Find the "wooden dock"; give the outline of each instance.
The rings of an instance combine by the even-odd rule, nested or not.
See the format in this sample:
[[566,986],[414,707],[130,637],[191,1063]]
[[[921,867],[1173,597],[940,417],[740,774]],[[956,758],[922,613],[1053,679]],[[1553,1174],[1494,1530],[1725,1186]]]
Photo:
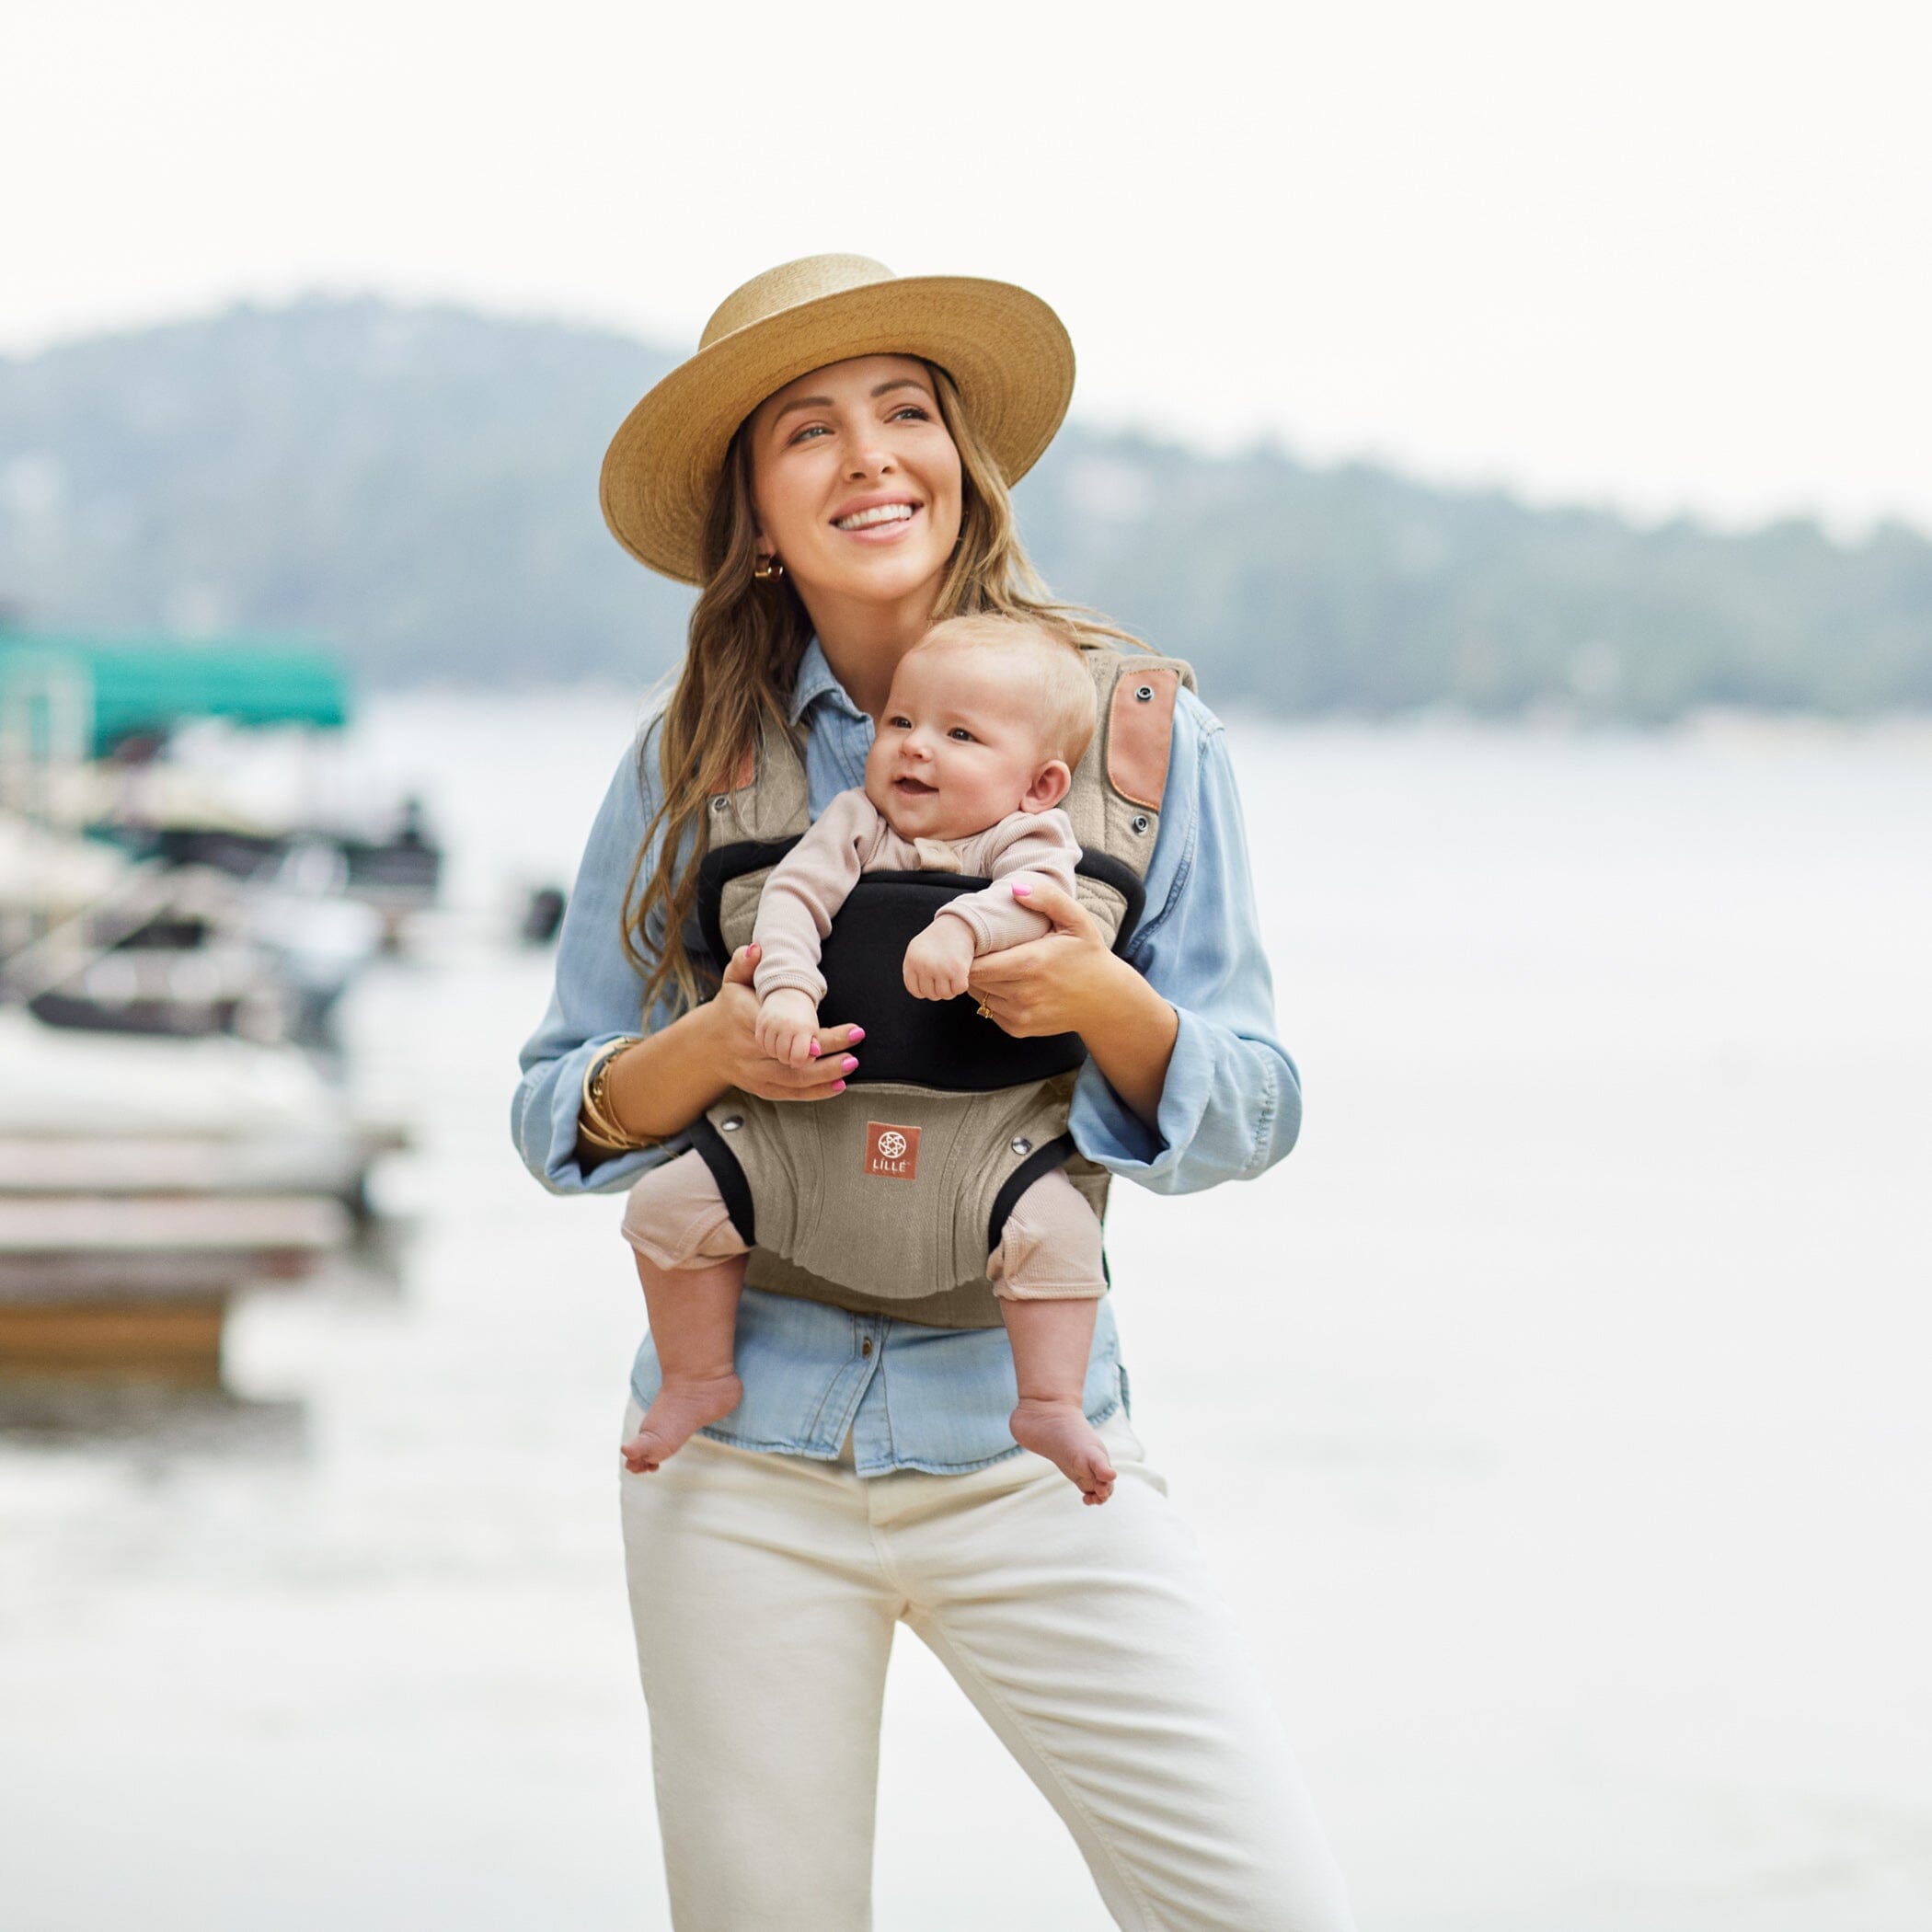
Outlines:
[[[0,1139],[0,1374],[158,1382],[178,1386],[218,1386],[223,1328],[228,1304],[243,1289],[301,1279],[351,1239],[353,1220],[342,1202],[313,1194],[226,1191],[208,1186],[233,1166],[220,1143],[157,1140],[109,1150],[100,1143]],[[98,1191],[107,1152],[120,1184],[115,1193]]]

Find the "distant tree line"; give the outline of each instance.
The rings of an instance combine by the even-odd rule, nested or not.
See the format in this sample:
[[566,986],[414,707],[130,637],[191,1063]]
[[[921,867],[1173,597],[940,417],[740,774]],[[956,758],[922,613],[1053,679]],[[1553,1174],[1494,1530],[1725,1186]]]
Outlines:
[[[679,650],[690,596],[630,562],[603,530],[594,481],[610,431],[671,358],[617,334],[364,301],[315,302],[80,342],[0,363],[0,606],[41,627],[302,630],[327,638],[372,682],[512,684],[659,673]],[[1313,467],[1272,448],[1230,457],[1072,426],[1018,491],[1024,535],[1051,583],[1196,664],[1210,699],[1289,714],[1386,715],[1444,704],[1499,717],[1551,706],[1585,716],[1662,722],[1702,706],[1754,707],[1848,715],[1932,707],[1932,541],[1900,525],[1846,546],[1801,520],[1731,535],[1686,520],[1645,529],[1604,511],[1532,509],[1499,492],[1435,489],[1374,466]]]

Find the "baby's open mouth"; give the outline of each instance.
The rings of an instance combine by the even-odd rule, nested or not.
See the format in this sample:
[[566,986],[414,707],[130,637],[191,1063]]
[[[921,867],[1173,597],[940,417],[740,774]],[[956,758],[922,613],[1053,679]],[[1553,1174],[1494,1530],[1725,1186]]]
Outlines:
[[898,777],[892,783],[895,791],[909,797],[923,797],[935,795],[937,788],[910,777]]

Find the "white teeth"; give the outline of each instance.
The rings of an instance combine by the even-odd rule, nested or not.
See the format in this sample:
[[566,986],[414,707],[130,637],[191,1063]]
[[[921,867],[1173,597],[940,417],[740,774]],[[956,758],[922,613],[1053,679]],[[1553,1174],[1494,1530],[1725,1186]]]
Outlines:
[[835,527],[845,531],[852,531],[886,523],[910,520],[914,512],[914,505],[902,503],[882,505],[856,512],[836,522]]

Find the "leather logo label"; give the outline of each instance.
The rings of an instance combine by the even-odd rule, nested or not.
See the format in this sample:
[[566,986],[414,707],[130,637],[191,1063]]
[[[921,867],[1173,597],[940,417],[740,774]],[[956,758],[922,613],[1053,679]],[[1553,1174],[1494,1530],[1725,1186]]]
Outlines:
[[867,1176],[910,1180],[916,1178],[920,1128],[868,1121],[863,1171]]

